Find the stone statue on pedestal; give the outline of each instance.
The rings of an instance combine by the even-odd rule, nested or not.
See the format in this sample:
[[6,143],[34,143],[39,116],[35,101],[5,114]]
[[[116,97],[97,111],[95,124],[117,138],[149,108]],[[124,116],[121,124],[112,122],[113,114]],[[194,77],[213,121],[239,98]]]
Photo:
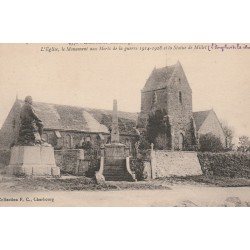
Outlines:
[[28,176],[51,177],[60,177],[60,168],[56,166],[53,147],[47,143],[43,141],[42,137],[43,129],[43,125],[42,121],[38,117],[35,112],[32,105],[32,97],[28,95],[25,99],[25,103],[22,108],[20,114],[20,119],[21,121],[17,145],[11,146],[11,156],[9,165],[6,167],[6,171],[7,175],[14,176]]
[[30,146],[38,144],[42,144],[43,123],[42,122],[38,117],[35,112],[32,103],[33,101],[31,96],[27,96],[25,99],[25,103],[21,109],[20,118],[21,123],[19,132],[18,145],[25,145]]

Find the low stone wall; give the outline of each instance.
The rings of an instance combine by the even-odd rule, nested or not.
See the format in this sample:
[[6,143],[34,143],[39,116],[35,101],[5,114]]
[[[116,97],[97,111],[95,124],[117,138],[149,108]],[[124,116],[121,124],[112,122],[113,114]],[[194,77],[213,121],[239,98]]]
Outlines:
[[219,176],[242,178],[250,178],[250,153],[234,152],[212,153],[209,152],[205,153],[200,153],[199,151],[198,156],[202,170],[205,174]]
[[161,177],[176,176],[182,176],[201,175],[202,173],[201,167],[197,156],[197,152],[181,151],[173,151],[157,150],[151,152],[151,165],[153,174],[153,178]]
[[9,151],[11,150],[6,150],[2,149],[4,150],[0,150],[0,174],[3,174],[5,171],[5,167],[9,165],[11,152]]
[[7,150],[3,149],[1,150],[0,151],[0,166],[7,166],[9,164],[11,152],[9,151],[11,150]]
[[81,149],[68,149],[66,150],[55,150],[55,155],[56,165],[60,167],[62,173],[67,173],[75,175],[84,175],[87,170],[88,170],[89,166],[89,160],[85,160],[84,157],[84,151]]

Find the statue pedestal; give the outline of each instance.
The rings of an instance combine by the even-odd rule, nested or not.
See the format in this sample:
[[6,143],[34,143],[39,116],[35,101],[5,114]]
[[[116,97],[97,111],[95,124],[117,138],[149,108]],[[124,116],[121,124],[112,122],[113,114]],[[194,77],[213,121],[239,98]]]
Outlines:
[[28,176],[49,177],[60,177],[60,168],[56,166],[53,147],[37,146],[15,146],[11,148],[11,157],[9,165],[6,168],[6,174],[12,176]]

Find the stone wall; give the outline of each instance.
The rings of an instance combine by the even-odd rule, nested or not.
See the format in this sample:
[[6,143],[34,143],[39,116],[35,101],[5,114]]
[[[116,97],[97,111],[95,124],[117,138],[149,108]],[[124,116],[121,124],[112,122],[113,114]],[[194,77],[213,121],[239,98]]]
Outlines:
[[152,160],[151,158],[151,163],[155,177],[182,176],[197,175],[201,175],[202,173],[201,167],[196,152],[171,151],[159,150],[155,150],[151,156],[153,155],[153,166],[152,164]]
[[4,173],[5,169],[5,167],[9,165],[11,152],[9,151],[11,150],[0,150],[0,174],[3,173]]
[[[167,110],[167,99],[168,97],[166,89],[162,89],[158,90],[144,92],[141,92],[141,113],[144,114],[148,115],[152,110],[152,106],[155,110],[159,109],[163,109]],[[154,105],[153,104],[153,100],[155,95],[156,97],[156,101]]]
[[192,137],[193,135],[191,129],[192,107],[192,90],[191,90],[184,73],[183,70],[179,69],[180,70],[176,70],[172,77],[172,80],[167,90],[168,94],[168,107],[167,112],[170,117],[172,117],[172,122],[174,131],[174,135],[175,149],[179,149],[179,137],[181,132],[184,137],[184,147],[188,149],[192,144]]
[[55,155],[56,165],[60,168],[62,173],[67,173],[75,175],[84,175],[87,170],[88,170],[89,164],[89,160],[85,159],[84,158],[84,151],[81,149],[68,149],[66,150],[55,150]]
[[100,147],[101,144],[107,140],[108,135],[103,135],[104,139],[104,140],[101,139],[98,133],[79,132],[77,131],[59,131],[61,138],[57,138],[55,131],[53,130],[44,129],[44,133],[43,137],[47,140],[48,138],[48,143],[52,145],[54,148],[59,150],[62,149],[67,149],[67,148],[71,149],[75,149],[76,147],[81,145],[83,141],[85,141],[90,140],[94,148],[95,147]]

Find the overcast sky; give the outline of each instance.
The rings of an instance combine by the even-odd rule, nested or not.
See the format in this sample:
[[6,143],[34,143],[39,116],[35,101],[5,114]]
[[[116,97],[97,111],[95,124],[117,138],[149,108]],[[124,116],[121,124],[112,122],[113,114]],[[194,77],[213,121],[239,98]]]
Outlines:
[[227,50],[223,52],[221,50],[193,49],[165,50],[161,49],[157,51],[139,51],[140,47],[146,45],[122,45],[131,49],[127,51],[121,50],[99,50],[100,46],[113,48],[120,45],[96,45],[99,51],[89,51],[90,47],[96,47],[90,44],[88,51],[61,51],[62,47],[84,48],[88,45],[71,46],[64,44],[55,45],[60,51],[52,52],[41,51],[42,44],[26,44],[14,45],[0,44],[0,91],[1,95],[0,106],[0,126],[1,126],[12,106],[18,93],[19,99],[23,99],[27,95],[32,95],[35,101],[72,105],[95,108],[112,109],[112,99],[118,99],[118,109],[123,111],[140,112],[140,92],[154,67],[161,67],[174,64],[179,60],[183,67],[193,92],[193,111],[214,109],[219,119],[227,121],[235,130],[236,136],[244,134],[250,136],[250,102],[249,98],[250,90],[250,50]]

